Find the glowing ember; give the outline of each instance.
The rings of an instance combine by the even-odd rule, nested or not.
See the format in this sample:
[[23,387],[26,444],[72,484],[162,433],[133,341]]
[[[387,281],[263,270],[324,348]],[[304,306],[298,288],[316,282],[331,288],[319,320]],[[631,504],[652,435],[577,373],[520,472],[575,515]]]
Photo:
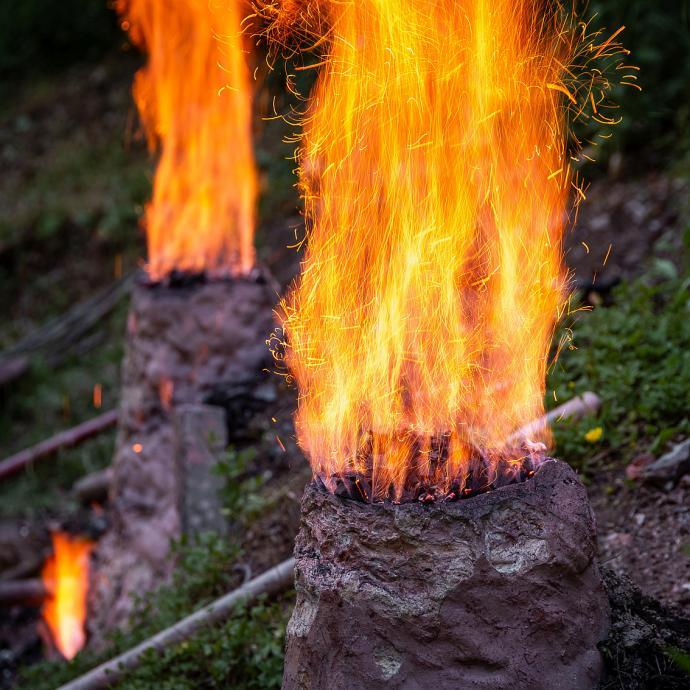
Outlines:
[[89,565],[89,556],[93,546],[91,541],[55,532],[52,536],[54,553],[45,563],[42,574],[43,581],[50,595],[43,607],[43,617],[50,630],[54,644],[66,659],[72,659],[83,646],[85,642],[86,599],[88,591]]
[[253,236],[255,199],[257,183],[251,141],[251,98],[248,72],[240,32],[240,1],[210,2],[206,0],[117,0],[116,5],[133,40],[148,52],[148,65],[138,73],[134,86],[134,96],[148,134],[150,145],[160,144],[161,154],[155,178],[153,198],[147,209],[145,221],[149,256],[148,273],[153,280],[160,280],[174,270],[225,276],[249,272],[254,262]]
[[586,52],[590,58],[609,57],[621,48],[612,42],[595,47],[581,26],[560,7],[530,0],[379,0],[268,3],[275,15],[274,33],[294,23],[328,46],[306,121],[299,171],[310,226],[301,281],[283,304],[286,343],[276,343],[300,389],[297,433],[317,475],[335,492],[342,478],[369,477],[372,497],[404,498],[407,485],[432,487],[434,492],[490,487],[497,477],[515,477],[539,442],[550,442],[547,429],[530,439],[506,441],[522,425],[542,414],[548,351],[555,322],[567,304],[566,277],[562,259],[562,237],[574,181],[568,148],[568,117],[585,115],[578,103],[590,102],[594,112],[605,112],[606,81],[601,71],[567,68]]

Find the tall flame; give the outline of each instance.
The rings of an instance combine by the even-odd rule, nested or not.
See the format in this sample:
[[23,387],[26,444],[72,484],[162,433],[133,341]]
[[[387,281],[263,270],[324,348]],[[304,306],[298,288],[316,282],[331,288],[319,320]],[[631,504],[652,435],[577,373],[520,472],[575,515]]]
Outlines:
[[[269,4],[269,11],[283,12],[276,23],[290,16],[328,46],[306,118],[300,157],[301,183],[309,226],[302,279],[283,304],[285,359],[300,389],[296,430],[316,474],[327,479],[355,470],[372,477],[374,497],[399,497],[411,477],[445,488],[466,482],[478,453],[488,482],[516,465],[521,449],[506,447],[514,430],[542,413],[548,352],[554,326],[567,298],[561,247],[569,196],[574,185],[567,148],[568,65],[574,56],[578,27],[559,8],[534,0],[288,0]],[[549,442],[547,431],[530,441]]]
[[200,272],[223,276],[249,272],[254,262],[253,235],[257,180],[251,140],[251,94],[249,74],[242,43],[240,0],[117,0],[116,5],[133,40],[148,52],[148,64],[136,74],[134,96],[152,146],[160,144],[161,154],[155,177],[153,198],[146,211],[145,222],[148,246],[148,271],[152,280],[160,280],[173,270]]
[[57,648],[66,659],[72,659],[84,645],[86,613],[89,575],[89,558],[93,545],[90,541],[58,532],[52,535],[54,553],[45,563],[42,574],[43,581],[49,594],[43,609],[43,617],[50,630],[53,642]]

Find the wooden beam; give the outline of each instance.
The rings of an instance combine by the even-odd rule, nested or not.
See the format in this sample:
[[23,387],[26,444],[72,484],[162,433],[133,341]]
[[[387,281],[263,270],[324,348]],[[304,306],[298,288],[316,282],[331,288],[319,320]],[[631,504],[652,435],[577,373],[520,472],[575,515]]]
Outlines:
[[19,472],[35,461],[52,455],[65,448],[73,447],[115,426],[117,422],[118,415],[117,410],[111,410],[68,430],[63,431],[40,443],[0,461],[0,480]]

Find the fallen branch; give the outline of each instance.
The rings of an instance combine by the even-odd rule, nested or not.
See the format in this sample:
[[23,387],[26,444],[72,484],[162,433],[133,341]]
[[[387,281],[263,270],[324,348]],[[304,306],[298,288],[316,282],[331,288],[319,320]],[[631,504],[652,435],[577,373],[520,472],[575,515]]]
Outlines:
[[100,503],[106,500],[113,477],[113,471],[111,467],[106,468],[106,469],[94,472],[81,478],[73,485],[72,490],[79,502],[83,504]]
[[97,667],[81,677],[62,686],[57,690],[100,690],[116,684],[125,674],[137,668],[145,654],[151,650],[159,651],[188,639],[200,629],[208,627],[225,620],[240,602],[248,603],[260,595],[272,595],[283,591],[293,584],[295,559],[290,558],[240,587],[121,655]]
[[539,436],[539,434],[554,424],[564,419],[578,419],[588,414],[596,412],[601,405],[601,400],[594,392],[586,392],[579,396],[574,398],[552,410],[547,414],[530,422],[521,428],[511,436],[511,440],[531,439]]
[[43,583],[40,579],[27,579],[29,580],[0,581],[0,607],[10,607],[18,604],[31,605],[37,605],[41,604],[47,595],[47,591]]
[[116,425],[118,413],[115,409],[102,414],[75,427],[61,432],[54,436],[36,445],[0,461],[0,480],[20,471],[32,462],[52,455],[62,449],[75,446],[107,430]]

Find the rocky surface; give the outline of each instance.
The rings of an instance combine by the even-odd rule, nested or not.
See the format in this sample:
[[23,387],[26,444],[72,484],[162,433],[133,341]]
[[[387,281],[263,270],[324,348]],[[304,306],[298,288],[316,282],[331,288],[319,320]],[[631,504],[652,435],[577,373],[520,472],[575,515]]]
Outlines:
[[604,569],[605,581],[611,607],[611,629],[603,648],[606,662],[602,690],[684,690],[690,687],[690,674],[683,671],[672,656],[681,651],[690,656],[690,619],[684,617],[676,610],[669,609],[656,600],[643,594],[627,577],[619,575],[608,569]]
[[591,487],[590,493],[597,520],[600,556],[603,563],[620,575],[627,575],[647,595],[658,599],[668,606],[677,607],[685,616],[690,617],[690,476],[683,477],[675,488],[669,491],[652,486],[626,481],[621,473],[612,478],[608,491],[601,480]]
[[573,470],[559,461],[548,461],[530,481],[457,502],[368,505],[331,495],[312,483],[303,497],[301,530],[296,543],[298,602],[288,627],[283,690],[320,690],[334,687],[360,690],[382,688],[488,689],[597,688],[603,663],[596,645],[606,637],[610,612],[597,563],[594,518],[584,489]]
[[98,648],[106,632],[125,622],[132,608],[132,594],[142,595],[168,578],[172,565],[169,557],[170,541],[179,537],[182,529],[182,483],[176,458],[176,439],[172,421],[176,407],[183,404],[204,402],[219,383],[243,381],[266,366],[268,354],[265,341],[273,326],[272,310],[275,294],[267,281],[259,278],[193,283],[172,287],[138,284],[134,291],[128,326],[126,355],[123,365],[119,428],[110,495],[109,529],[94,554],[90,595],[89,631],[91,643]]

